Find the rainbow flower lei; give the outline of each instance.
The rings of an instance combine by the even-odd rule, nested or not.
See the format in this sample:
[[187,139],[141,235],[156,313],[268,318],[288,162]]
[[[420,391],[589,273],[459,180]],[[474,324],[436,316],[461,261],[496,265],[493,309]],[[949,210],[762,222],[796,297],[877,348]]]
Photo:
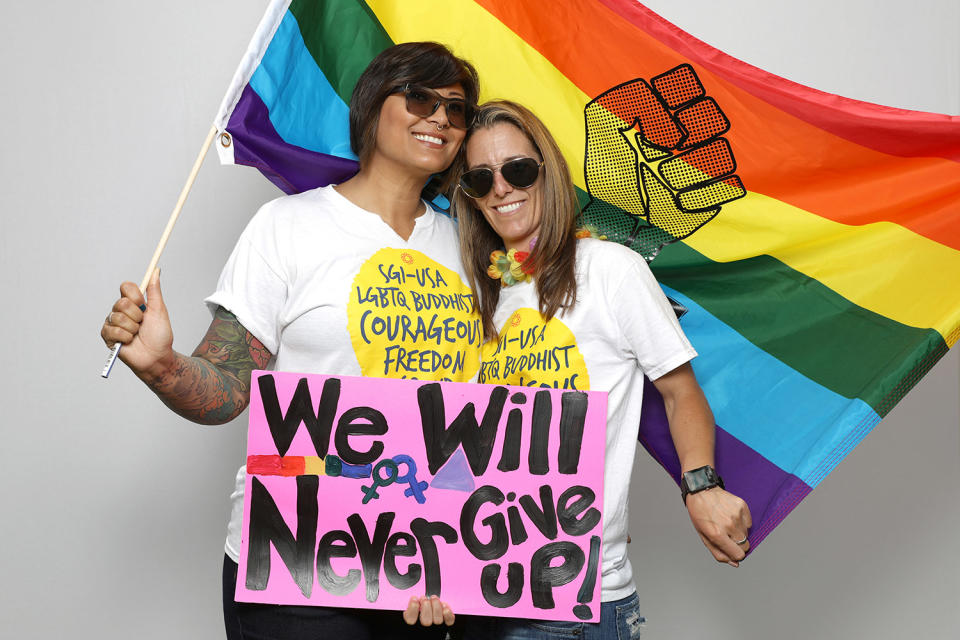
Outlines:
[[529,256],[529,251],[518,251],[514,248],[508,251],[496,250],[489,255],[491,263],[486,273],[492,278],[500,280],[503,287],[510,286],[528,280],[534,271],[533,264],[524,264]]
[[[490,265],[487,270],[488,276],[493,279],[499,279],[503,288],[531,279],[534,272],[534,265],[526,263],[530,252],[511,249],[509,251],[495,250],[490,255]],[[586,225],[575,232],[575,237],[579,239],[590,237],[607,241],[607,236],[600,234],[598,230],[591,225]],[[530,242],[531,251],[535,243],[535,239]]]

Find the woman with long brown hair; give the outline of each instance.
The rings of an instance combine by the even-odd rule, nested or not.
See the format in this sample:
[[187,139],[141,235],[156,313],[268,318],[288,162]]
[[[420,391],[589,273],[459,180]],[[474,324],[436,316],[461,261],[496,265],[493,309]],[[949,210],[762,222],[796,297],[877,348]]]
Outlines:
[[[467,624],[467,638],[531,638],[574,637],[584,638],[636,638],[642,621],[627,550],[627,495],[636,446],[645,374],[663,396],[672,436],[684,474],[682,494],[694,527],[716,560],[738,566],[749,547],[750,514],[743,500],[725,491],[714,470],[714,418],[688,362],[696,355],[643,258],[623,246],[592,238],[574,228],[579,205],[565,160],[548,130],[532,112],[513,102],[497,101],[480,106],[453,171],[460,177],[451,204],[460,226],[461,251],[487,338],[482,354],[480,382],[608,391],[608,412],[605,464],[600,623],[595,624],[500,618],[472,618]],[[537,336],[537,354],[548,353],[549,357],[534,357],[520,349],[518,336]]]

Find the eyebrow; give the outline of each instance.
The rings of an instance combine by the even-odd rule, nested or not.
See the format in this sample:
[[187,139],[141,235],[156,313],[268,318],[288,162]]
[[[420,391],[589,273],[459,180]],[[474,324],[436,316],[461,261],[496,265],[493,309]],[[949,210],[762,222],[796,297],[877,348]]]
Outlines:
[[493,166],[501,166],[506,163],[516,159],[527,158],[537,159],[533,156],[521,154],[508,157],[501,162],[492,164],[483,163],[471,166],[468,166],[469,170],[480,168],[489,168]]
[[[456,98],[465,99],[465,93],[460,91],[452,90],[449,96],[444,96],[448,98],[448,99],[452,98]],[[443,96],[444,95],[440,93],[439,88],[424,87],[433,91],[439,95]]]

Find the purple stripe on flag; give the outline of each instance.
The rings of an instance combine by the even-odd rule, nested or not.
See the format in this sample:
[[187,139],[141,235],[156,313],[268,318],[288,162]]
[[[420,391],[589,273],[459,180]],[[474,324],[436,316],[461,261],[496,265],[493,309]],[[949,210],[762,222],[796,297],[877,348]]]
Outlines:
[[[755,549],[761,542],[812,489],[797,477],[781,469],[718,426],[716,430],[715,458],[717,470],[729,491],[745,500],[751,511],[753,526],[750,532],[751,551]],[[638,438],[647,450],[679,484],[680,465],[670,434],[662,397],[650,381],[645,380],[642,415]]]
[[297,193],[318,187],[342,182],[355,174],[358,168],[357,161],[315,152],[287,143],[279,136],[270,120],[267,107],[253,89],[247,85],[231,115],[227,128],[233,139],[235,163],[257,168],[273,183],[287,194]]

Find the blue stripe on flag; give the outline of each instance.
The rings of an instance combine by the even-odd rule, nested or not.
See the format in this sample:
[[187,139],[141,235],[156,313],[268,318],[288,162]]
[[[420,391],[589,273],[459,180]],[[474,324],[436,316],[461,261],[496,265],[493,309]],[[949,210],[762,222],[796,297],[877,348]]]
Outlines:
[[[662,286],[667,295],[683,304],[689,310],[682,320],[683,329],[700,355],[691,362],[696,375],[707,396],[717,422],[729,433],[779,467],[813,487],[842,459],[837,450],[849,451],[879,420],[878,414],[862,400],[846,398],[813,381],[759,348],[688,297],[670,287]],[[757,381],[780,381],[761,396],[753,394]]]
[[348,107],[335,91],[304,44],[296,18],[287,11],[249,84],[268,108],[270,120],[277,132],[285,142],[313,151],[356,160],[349,143]]

